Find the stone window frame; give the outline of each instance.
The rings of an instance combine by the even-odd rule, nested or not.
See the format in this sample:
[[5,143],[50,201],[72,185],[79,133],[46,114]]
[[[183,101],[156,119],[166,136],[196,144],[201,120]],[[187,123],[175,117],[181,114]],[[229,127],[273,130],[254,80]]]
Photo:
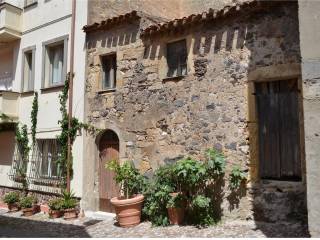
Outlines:
[[[306,181],[305,144],[304,146],[303,108],[302,97],[302,82],[300,64],[282,64],[278,65],[257,68],[248,74],[248,83],[247,87],[248,99],[247,124],[248,124],[250,151],[250,180],[254,183],[270,183],[282,186],[285,184],[288,184],[294,186],[304,185]],[[301,162],[301,181],[288,181],[278,180],[260,179],[259,168],[259,141],[258,122],[258,118],[255,94],[255,82],[265,82],[274,81],[289,80],[290,79],[297,79],[298,83],[299,96],[298,97],[300,111],[299,114],[300,130]]]
[[[42,74],[41,89],[45,89],[58,87],[63,86],[66,78],[67,73],[67,69],[68,63],[67,65],[68,59],[68,44],[69,36],[68,34],[43,42],[42,45]],[[49,79],[46,79],[46,57],[48,49],[47,48],[51,46],[57,45],[62,43],[63,45],[63,68],[62,73],[63,71],[62,78],[62,82],[57,84],[51,84],[50,81],[50,76]]]
[[[118,77],[117,79],[118,75],[117,70],[118,72],[117,63],[118,57],[116,51],[111,51],[113,52],[110,52],[102,54],[99,55],[100,67],[100,74],[98,86],[98,92],[102,93],[105,92],[112,92],[116,90],[118,85],[117,83]],[[103,58],[107,58],[110,57],[115,57],[115,75],[114,80],[113,87],[108,88],[104,88],[103,86],[104,76],[105,75],[103,67]]]
[[[192,50],[192,46],[194,45],[193,34],[188,34],[179,37],[171,36],[166,37],[158,40],[158,41],[152,43],[151,45],[160,45],[160,51],[158,55],[162,57],[161,58],[159,64],[159,69],[158,73],[160,78],[163,82],[181,80],[187,77],[193,73],[194,71],[193,60],[194,56]],[[186,75],[174,77],[167,77],[168,68],[167,59],[167,44],[170,43],[179,41],[185,39],[186,41],[187,60],[186,58],[187,66],[187,71]]]
[[[21,77],[21,93],[30,92],[34,91],[35,81],[35,59],[36,47],[34,44],[33,46],[27,47],[23,49],[22,50],[22,58]],[[24,67],[25,69],[26,59],[26,54],[30,54],[30,53],[32,54],[32,58],[31,75],[31,85],[29,82],[28,87],[29,88],[25,90],[24,88],[25,74]]]
[[[174,41],[170,41],[166,43],[166,51],[167,69],[167,75],[166,73],[167,78],[183,77],[187,75],[188,71],[188,58],[187,43],[187,39],[185,38],[182,39]],[[183,44],[185,49],[185,61],[183,64],[179,61],[175,67],[176,67],[175,70],[177,71],[177,75],[172,75],[174,76],[169,75],[170,69],[169,59],[173,57],[169,52],[169,46],[176,44]],[[182,71],[182,69],[180,69],[182,73],[178,73],[179,67],[181,68],[182,65],[185,65],[185,69],[186,73],[184,75]],[[180,51],[178,58],[180,59],[182,54]]]

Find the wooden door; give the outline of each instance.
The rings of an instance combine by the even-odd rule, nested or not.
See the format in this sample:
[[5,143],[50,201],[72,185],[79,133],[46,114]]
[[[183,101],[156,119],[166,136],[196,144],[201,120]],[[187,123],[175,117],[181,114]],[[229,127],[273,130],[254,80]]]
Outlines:
[[259,145],[260,167],[259,169],[261,178],[288,180],[301,180],[300,140],[299,110],[298,99],[298,93],[297,80],[282,80],[284,81],[279,81],[260,83],[256,84],[257,105],[259,126]]
[[100,187],[99,185],[100,209],[101,211],[110,212],[115,212],[110,202],[111,198],[118,196],[119,189],[114,179],[114,172],[109,170],[105,168],[106,163],[114,159],[119,160],[119,142],[117,141],[107,139],[103,139],[100,143],[100,162],[99,166],[100,170]]

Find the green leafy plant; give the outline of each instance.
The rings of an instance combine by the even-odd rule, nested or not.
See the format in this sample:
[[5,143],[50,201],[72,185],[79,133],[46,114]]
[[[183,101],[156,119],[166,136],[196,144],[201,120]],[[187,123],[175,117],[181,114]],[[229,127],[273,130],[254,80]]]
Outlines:
[[18,144],[19,151],[21,155],[22,160],[24,161],[28,161],[29,151],[30,151],[29,142],[27,130],[27,125],[23,124],[20,130],[19,124],[16,128],[16,140]]
[[63,209],[72,209],[76,207],[78,202],[76,198],[75,197],[74,193],[72,191],[68,192],[69,191],[64,190],[62,194],[63,196],[62,210]]
[[225,158],[223,154],[215,149],[211,148],[205,151],[205,153],[207,164],[208,172],[213,175],[219,175],[217,176],[224,174],[225,170],[225,164],[226,166],[225,159]]
[[18,192],[12,192],[14,191],[10,192],[6,194],[5,195],[3,199],[3,201],[7,204],[11,204],[18,203],[20,199],[20,196]]
[[244,171],[239,168],[241,167],[237,166],[234,166],[232,169],[232,170],[229,177],[229,188],[232,190],[238,189],[243,181],[247,179],[247,177]]
[[31,208],[33,205],[37,203],[37,199],[33,196],[24,196],[26,197],[22,197],[19,202],[20,207],[23,208]]
[[170,196],[169,201],[168,199],[167,206],[165,207],[170,208],[179,208],[184,207],[187,199],[185,195],[181,193],[179,193],[175,196]]
[[133,195],[141,192],[144,181],[143,177],[139,172],[133,165],[132,162],[127,161],[120,165],[117,160],[112,160],[106,164],[106,168],[115,172],[115,176],[114,178],[116,182],[116,183],[120,185],[120,189],[124,192],[123,196],[126,200],[127,199],[133,196]]
[[63,198],[52,198],[54,199],[50,199],[48,203],[49,208],[52,210],[58,211],[62,210],[64,201]]
[[31,128],[32,144],[34,147],[36,140],[36,136],[35,138],[37,126],[38,104],[38,92],[35,92],[35,93],[32,105],[31,118]]
[[216,222],[214,218],[212,208],[213,210],[213,204],[211,198],[208,197],[204,195],[194,195],[196,196],[192,196],[189,212],[188,211],[189,222],[198,226],[208,226],[213,224]]

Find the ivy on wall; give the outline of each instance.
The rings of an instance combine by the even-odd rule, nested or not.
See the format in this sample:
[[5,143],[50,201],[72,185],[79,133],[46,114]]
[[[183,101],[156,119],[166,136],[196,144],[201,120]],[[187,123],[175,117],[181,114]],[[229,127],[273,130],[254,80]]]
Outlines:
[[31,130],[32,142],[32,146],[34,146],[36,141],[36,136],[37,123],[38,107],[38,94],[36,91],[35,93],[32,105],[31,118]]

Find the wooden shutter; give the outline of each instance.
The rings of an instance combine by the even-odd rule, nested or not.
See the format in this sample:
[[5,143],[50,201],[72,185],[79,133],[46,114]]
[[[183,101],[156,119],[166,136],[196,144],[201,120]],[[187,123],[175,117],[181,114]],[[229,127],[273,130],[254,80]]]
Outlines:
[[296,80],[289,80],[285,81],[280,81],[261,83],[256,83],[256,94],[259,124],[259,133],[260,177],[262,178],[279,179],[301,179],[301,173],[300,152],[299,121],[298,93]]

